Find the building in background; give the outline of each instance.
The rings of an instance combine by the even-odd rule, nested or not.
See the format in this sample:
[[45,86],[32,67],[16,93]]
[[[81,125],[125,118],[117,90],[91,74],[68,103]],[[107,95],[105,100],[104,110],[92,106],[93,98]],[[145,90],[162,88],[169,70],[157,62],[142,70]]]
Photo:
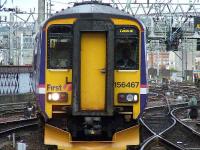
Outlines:
[[169,52],[159,52],[151,51],[149,52],[148,53],[148,68],[154,68],[165,69],[169,69],[170,61]]

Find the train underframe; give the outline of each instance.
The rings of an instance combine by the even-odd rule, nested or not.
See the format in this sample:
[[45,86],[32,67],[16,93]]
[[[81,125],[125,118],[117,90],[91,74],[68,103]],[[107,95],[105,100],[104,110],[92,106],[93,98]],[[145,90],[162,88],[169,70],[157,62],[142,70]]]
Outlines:
[[74,116],[70,113],[66,114],[53,114],[52,119],[45,123],[44,134],[44,143],[48,145],[57,145],[58,149],[67,150],[107,150],[133,150],[137,149],[140,142],[140,126],[137,120],[132,119],[132,114],[129,112],[115,112],[113,116]]

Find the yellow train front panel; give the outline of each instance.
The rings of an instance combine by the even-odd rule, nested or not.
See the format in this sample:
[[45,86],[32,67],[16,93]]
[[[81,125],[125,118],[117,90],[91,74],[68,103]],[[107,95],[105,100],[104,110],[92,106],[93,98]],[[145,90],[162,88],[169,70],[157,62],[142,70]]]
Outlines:
[[[138,66],[138,69],[136,70],[115,70],[114,75],[115,82],[114,85],[114,105],[117,106],[133,106],[133,118],[136,119],[140,113],[140,77],[141,75],[140,70],[140,66]],[[118,94],[121,93],[138,93],[139,99],[137,103],[119,103],[118,100]],[[139,24],[136,22],[132,20],[124,19],[120,19],[112,18],[113,23],[118,26],[122,25],[124,26],[128,25],[129,26],[133,26],[140,30],[139,32],[140,34],[142,30]],[[141,61],[140,56],[141,50],[141,46],[139,46],[139,65],[140,63]],[[141,35],[139,34],[138,40],[139,39],[141,39]],[[138,42],[141,43],[141,40]]]
[[[71,105],[72,103],[72,69],[54,69],[48,68],[48,50],[50,42],[50,41],[47,40],[46,43],[46,76],[46,88],[45,105],[45,109],[46,113],[49,118],[52,118],[52,112],[53,114],[52,107],[54,105]],[[71,18],[69,19],[59,19],[50,21],[46,26],[45,31],[46,29],[46,36],[48,39],[48,29],[53,25],[72,25],[76,20],[76,18]],[[57,101],[57,102],[48,100],[48,93],[67,93],[66,101],[65,99],[64,102]],[[57,112],[59,113],[58,110]],[[54,55],[53,57],[55,57]]]

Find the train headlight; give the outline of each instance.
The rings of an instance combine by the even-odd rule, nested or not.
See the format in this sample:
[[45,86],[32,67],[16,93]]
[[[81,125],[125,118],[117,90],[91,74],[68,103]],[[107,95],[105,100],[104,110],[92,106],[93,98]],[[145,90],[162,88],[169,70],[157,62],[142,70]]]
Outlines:
[[119,93],[118,96],[118,102],[123,103],[133,103],[138,102],[139,98],[138,94],[136,93]]
[[59,92],[57,93],[48,93],[47,98],[49,101],[56,101],[54,102],[59,101],[66,101],[67,99],[67,93],[63,92]]
[[52,93],[51,97],[53,101],[58,101],[60,98],[60,94],[58,93]]
[[126,95],[126,99],[128,102],[132,102],[134,99],[134,98],[133,94],[128,94]]

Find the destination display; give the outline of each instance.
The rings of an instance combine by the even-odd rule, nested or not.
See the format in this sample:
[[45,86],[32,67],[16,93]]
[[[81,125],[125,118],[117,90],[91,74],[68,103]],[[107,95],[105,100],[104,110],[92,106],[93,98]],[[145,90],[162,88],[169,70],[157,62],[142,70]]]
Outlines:
[[119,26],[121,27],[116,27],[116,30],[115,31],[117,36],[133,36],[138,35],[138,30],[132,26]]

